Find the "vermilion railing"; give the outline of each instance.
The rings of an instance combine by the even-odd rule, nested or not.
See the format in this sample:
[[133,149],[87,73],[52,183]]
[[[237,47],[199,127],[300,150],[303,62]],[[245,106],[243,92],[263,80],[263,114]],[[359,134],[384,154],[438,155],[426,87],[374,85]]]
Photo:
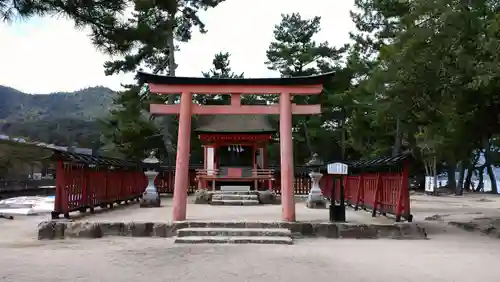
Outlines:
[[[56,180],[56,196],[53,217],[57,217],[61,214],[68,218],[70,212],[77,211],[94,211],[95,207],[106,208],[111,208],[115,205],[139,199],[147,184],[147,180],[140,166],[108,165],[119,160],[108,159],[104,161],[90,157],[58,152],[67,157],[57,159]],[[411,220],[408,174],[408,165],[406,160],[399,171],[359,172],[343,177],[344,191],[344,198],[347,204],[357,209],[371,210],[373,217],[378,213],[395,215],[397,221],[404,219]],[[257,177],[259,181],[266,181],[265,185],[260,185],[259,188],[270,189],[281,195],[280,172],[265,168],[264,170],[252,170],[251,177]],[[155,182],[159,193],[173,193],[175,174],[175,169],[169,168],[162,171],[158,176]],[[294,194],[299,195],[307,195],[310,191],[312,182],[306,169],[297,169],[294,180]],[[210,173],[202,170],[190,169],[188,193],[192,193],[198,189],[200,179],[208,180],[218,178],[217,172]],[[340,179],[331,175],[325,174],[319,183],[325,197],[330,198],[334,182],[338,188]],[[335,189],[334,200],[340,200],[339,189]],[[92,164],[93,160],[100,165]],[[76,161],[72,161],[71,156]]]
[[131,201],[138,200],[147,185],[147,180],[143,172],[132,169],[118,168],[110,166],[105,167],[78,163],[66,162],[58,159],[56,171],[56,193],[54,209],[52,213],[52,218],[57,218],[61,214],[68,218],[70,212],[77,211],[84,212],[88,210],[92,213],[96,207],[104,208],[111,208],[116,204],[127,203]]

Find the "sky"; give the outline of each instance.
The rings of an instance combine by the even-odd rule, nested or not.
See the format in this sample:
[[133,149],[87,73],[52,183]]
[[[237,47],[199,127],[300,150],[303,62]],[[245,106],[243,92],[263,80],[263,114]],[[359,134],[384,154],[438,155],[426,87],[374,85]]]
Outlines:
[[[349,12],[353,7],[353,0],[228,0],[215,8],[199,14],[206,25],[208,33],[204,34],[195,33],[191,41],[180,46],[181,50],[176,53],[176,61],[179,66],[176,75],[181,76],[199,77],[202,71],[210,70],[214,54],[222,51],[231,53],[231,67],[235,73],[245,72],[245,77],[275,77],[279,75],[269,70],[265,65],[267,49],[273,38],[273,27],[281,21],[281,14],[299,12],[303,18],[322,17],[322,29],[315,39],[319,41],[327,41],[334,46],[340,46],[349,41],[349,32],[354,30],[354,25],[349,16]],[[88,30],[76,30],[71,20],[60,17],[42,18],[36,17],[22,22],[0,23],[0,85],[8,86],[29,94],[43,94],[55,92],[69,92],[93,86],[105,86],[118,91],[123,83],[133,83],[134,74],[122,74],[111,76],[104,76],[103,62],[111,59],[94,48],[88,36]]]

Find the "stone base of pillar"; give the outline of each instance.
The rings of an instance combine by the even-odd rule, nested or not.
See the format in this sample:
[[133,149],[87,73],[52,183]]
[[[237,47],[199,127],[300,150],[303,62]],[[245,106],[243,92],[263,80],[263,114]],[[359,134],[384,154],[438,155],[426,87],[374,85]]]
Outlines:
[[143,208],[160,207],[161,205],[161,200],[159,194],[156,192],[144,192],[142,196],[142,198],[140,202],[140,207]]
[[211,202],[213,194],[209,191],[205,189],[199,189],[195,191],[195,204],[208,204]]
[[323,193],[316,194],[312,194],[310,193],[306,201],[306,205],[308,208],[315,209],[323,209],[327,208],[327,202],[324,198],[322,194]]

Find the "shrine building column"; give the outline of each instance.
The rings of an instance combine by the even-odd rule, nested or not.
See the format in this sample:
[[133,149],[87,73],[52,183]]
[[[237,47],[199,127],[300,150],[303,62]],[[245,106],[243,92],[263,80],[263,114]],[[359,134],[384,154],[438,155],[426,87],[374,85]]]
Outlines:
[[282,219],[285,221],[291,222],[295,221],[295,205],[293,179],[294,175],[293,152],[292,127],[292,105],[290,93],[281,93],[279,102],[280,104],[280,149],[281,184],[282,206]]
[[173,202],[173,208],[172,221],[181,221],[186,220],[187,196],[189,181],[189,164],[190,144],[192,100],[192,94],[189,92],[181,93],[180,101],[178,137],[177,148],[174,189]]

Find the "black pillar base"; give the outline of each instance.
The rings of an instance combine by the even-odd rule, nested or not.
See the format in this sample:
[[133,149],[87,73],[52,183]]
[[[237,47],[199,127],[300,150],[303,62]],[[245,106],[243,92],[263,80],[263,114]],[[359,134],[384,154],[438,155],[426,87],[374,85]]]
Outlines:
[[345,206],[335,204],[335,203],[330,204],[329,215],[330,222],[345,222],[346,218],[346,213]]

